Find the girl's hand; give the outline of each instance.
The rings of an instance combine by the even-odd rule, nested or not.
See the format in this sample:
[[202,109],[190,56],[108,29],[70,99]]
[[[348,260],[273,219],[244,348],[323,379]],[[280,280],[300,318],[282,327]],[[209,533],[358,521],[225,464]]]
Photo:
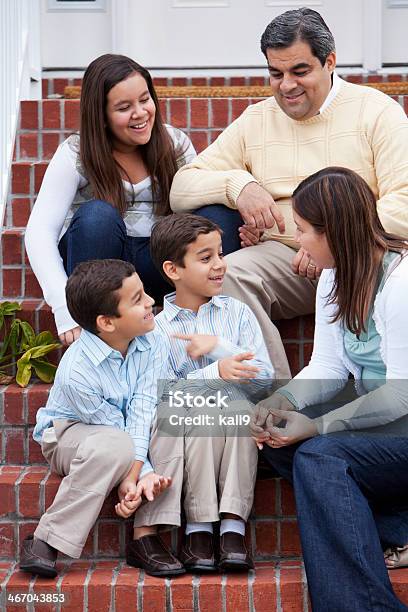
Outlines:
[[261,230],[252,226],[244,225],[239,228],[239,235],[241,242],[241,247],[246,248],[244,247],[253,246],[258,244],[265,230]]
[[59,335],[59,338],[61,342],[64,346],[68,346],[73,343],[73,342],[79,338],[81,332],[81,328],[78,326],[72,329],[65,332]]

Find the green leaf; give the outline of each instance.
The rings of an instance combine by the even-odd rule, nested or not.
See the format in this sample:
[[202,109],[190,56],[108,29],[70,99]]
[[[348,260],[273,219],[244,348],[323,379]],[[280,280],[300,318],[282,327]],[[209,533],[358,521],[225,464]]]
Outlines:
[[12,302],[7,301],[0,303],[0,313],[6,316],[13,315],[16,311],[20,311],[22,309],[21,305],[17,302]]
[[49,331],[43,331],[37,335],[35,339],[34,346],[46,345],[54,343],[54,339],[52,333]]
[[4,339],[2,347],[0,351],[0,361],[2,358],[10,346],[11,354],[15,354],[19,352],[18,347],[18,343],[20,332],[20,321],[17,319],[12,322],[9,332]]
[[33,359],[31,362],[36,374],[40,380],[46,383],[50,383],[54,381],[55,374],[57,367],[53,364],[52,364],[45,360],[37,359]]
[[17,361],[17,368],[16,381],[18,385],[22,387],[26,387],[30,381],[31,375],[31,365],[28,360],[24,360],[23,358]]
[[42,357],[51,351],[62,346],[58,343],[52,343],[54,344],[49,344],[31,348],[24,354],[29,355],[29,359],[33,359]]
[[19,352],[18,349],[18,343],[20,336],[20,323],[21,323],[19,319],[16,319],[12,322],[9,335],[9,342],[10,350],[13,352],[11,353],[15,353]]
[[22,338],[28,346],[29,347],[33,346],[35,343],[36,336],[32,327],[28,322],[24,321],[19,321],[20,326],[22,333]]

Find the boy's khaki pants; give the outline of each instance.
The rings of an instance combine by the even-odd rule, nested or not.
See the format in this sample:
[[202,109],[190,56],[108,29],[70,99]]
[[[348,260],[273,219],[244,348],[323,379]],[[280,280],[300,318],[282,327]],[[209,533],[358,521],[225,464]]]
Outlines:
[[134,526],[138,527],[146,525],[181,526],[181,500],[184,496],[184,510],[188,522],[214,522],[220,520],[220,513],[231,513],[237,515],[246,521],[252,508],[256,477],[258,452],[255,444],[248,434],[244,436],[242,428],[215,426],[211,429],[212,436],[202,436],[202,429],[192,426],[185,429],[185,436],[173,437],[161,435],[156,427],[153,431],[148,452],[156,473],[172,477],[172,485],[155,500],[139,508],[135,513]]
[[91,425],[65,420],[53,421],[57,441],[42,443],[42,453],[49,463],[52,471],[64,476],[54,501],[42,517],[35,531],[34,535],[70,557],[79,558],[89,533],[99,514],[104,501],[109,493],[127,474],[134,462],[134,445],[130,436],[124,431],[108,426]]

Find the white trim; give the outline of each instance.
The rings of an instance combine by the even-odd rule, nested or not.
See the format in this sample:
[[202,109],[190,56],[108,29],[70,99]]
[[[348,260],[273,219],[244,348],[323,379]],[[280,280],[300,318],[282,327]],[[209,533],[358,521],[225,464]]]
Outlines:
[[306,3],[308,8],[314,6],[323,6],[323,0],[313,0],[306,2],[303,0],[294,0],[285,2],[284,0],[265,0],[265,6],[270,7],[284,7],[289,10],[293,7],[304,7]]
[[408,8],[408,0],[388,0],[387,5],[388,8]]
[[120,54],[127,55],[129,47],[129,0],[111,0],[111,21],[112,27],[111,31],[112,39],[112,52]]
[[74,12],[72,11],[81,12],[106,12],[106,0],[48,0],[47,7],[47,12]]
[[230,6],[229,0],[173,0],[172,5],[173,8],[221,8]]
[[363,0],[363,69],[369,71],[378,71],[382,66],[382,0]]
[[0,156],[0,223],[2,227],[11,174],[13,152],[21,99],[39,99],[41,95],[41,74],[39,40],[39,25],[40,7],[39,0],[0,0]]

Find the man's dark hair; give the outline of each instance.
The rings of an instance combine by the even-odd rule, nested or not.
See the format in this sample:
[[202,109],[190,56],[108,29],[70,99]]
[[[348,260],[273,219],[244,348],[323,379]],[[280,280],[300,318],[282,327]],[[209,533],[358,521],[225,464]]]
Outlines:
[[119,316],[118,308],[119,298],[117,291],[122,288],[123,280],[136,272],[133,264],[117,259],[105,259],[103,260],[94,260],[83,262],[77,265],[68,279],[66,287],[66,294],[67,306],[71,316],[82,328],[97,335],[96,319],[98,315]]
[[171,282],[163,270],[163,262],[169,260],[179,266],[184,267],[184,259],[188,246],[192,243],[202,234],[208,234],[217,230],[222,236],[222,231],[220,227],[209,219],[196,215],[188,213],[175,213],[169,216],[161,218],[153,227],[150,240],[150,249],[152,258],[155,265],[167,282]]
[[335,44],[333,36],[327,25],[322,17],[318,12],[308,8],[303,7],[295,10],[290,10],[276,17],[266,28],[261,38],[261,47],[262,53],[266,56],[267,48],[286,48],[298,41],[303,41],[309,45],[314,56],[318,58],[323,67],[327,58],[330,53],[335,51]]

